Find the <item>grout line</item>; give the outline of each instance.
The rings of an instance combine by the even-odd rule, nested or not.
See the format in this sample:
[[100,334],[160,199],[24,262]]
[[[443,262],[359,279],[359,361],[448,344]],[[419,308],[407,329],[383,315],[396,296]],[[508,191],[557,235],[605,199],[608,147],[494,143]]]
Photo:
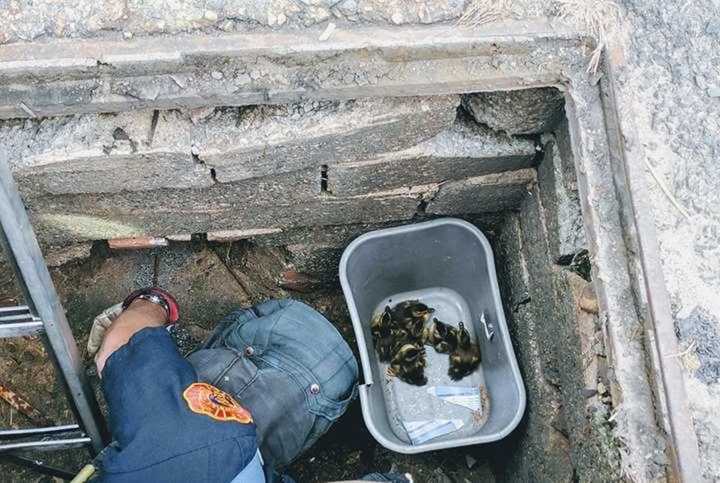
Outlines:
[[153,276],[152,285],[156,287],[158,286],[159,274],[159,255],[155,254],[154,256],[153,265]]

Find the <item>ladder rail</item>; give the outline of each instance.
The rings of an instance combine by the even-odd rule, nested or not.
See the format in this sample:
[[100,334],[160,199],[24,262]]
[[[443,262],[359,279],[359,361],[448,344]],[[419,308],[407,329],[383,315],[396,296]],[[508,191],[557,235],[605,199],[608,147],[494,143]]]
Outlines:
[[91,446],[96,454],[102,449],[106,440],[107,432],[100,409],[84,372],[83,363],[74,338],[53,284],[51,278],[16,186],[5,155],[0,152],[0,242],[11,265],[15,270],[19,284],[25,296],[25,302],[33,313],[42,321],[45,334],[44,339],[52,360],[59,371],[72,410],[84,431],[90,439]]

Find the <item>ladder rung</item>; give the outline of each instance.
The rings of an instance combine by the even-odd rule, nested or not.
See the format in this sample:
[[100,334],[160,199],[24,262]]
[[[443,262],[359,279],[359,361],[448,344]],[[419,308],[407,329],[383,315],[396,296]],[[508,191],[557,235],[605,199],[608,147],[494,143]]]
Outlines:
[[30,309],[26,306],[6,306],[4,307],[0,307],[0,317],[7,315],[14,315],[18,313],[30,313]]
[[86,436],[82,437],[63,439],[54,439],[30,441],[22,441],[5,444],[0,443],[0,453],[7,451],[12,451],[22,449],[53,450],[75,448],[84,446],[91,442],[90,438]]
[[15,438],[19,438],[34,435],[45,435],[63,433],[80,430],[79,425],[75,424],[66,424],[68,425],[63,425],[43,427],[38,427],[14,429],[0,430],[0,439]]
[[33,315],[28,307],[24,306],[19,306],[15,307],[6,307],[0,308],[0,338],[6,338],[26,336],[31,335],[35,335],[43,330],[43,325],[42,321]]
[[20,314],[18,315],[8,315],[0,316],[0,323],[22,322],[27,321],[39,320],[30,315],[26,314]]
[[[73,448],[85,445],[91,441],[90,438],[84,435],[77,424],[35,428],[29,428],[5,430],[0,430],[0,452],[22,449],[29,449],[48,450]],[[24,439],[32,436],[36,437],[36,440]]]

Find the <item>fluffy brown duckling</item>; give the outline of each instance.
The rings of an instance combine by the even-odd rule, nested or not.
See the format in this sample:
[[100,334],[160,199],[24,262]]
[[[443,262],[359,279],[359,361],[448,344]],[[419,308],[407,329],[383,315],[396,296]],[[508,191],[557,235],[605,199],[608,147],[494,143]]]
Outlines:
[[371,333],[374,347],[378,355],[379,360],[383,362],[390,362],[396,350],[396,336],[394,333],[394,326],[392,318],[391,308],[387,305],[384,311],[374,316],[371,322]]
[[398,326],[406,330],[409,335],[413,340],[413,342],[422,343],[423,331],[425,327],[425,323],[435,310],[422,303],[417,300],[410,300],[399,303],[392,309],[393,319]]
[[450,354],[450,361],[448,374],[452,380],[459,381],[476,370],[481,362],[481,353],[478,345],[472,341],[469,332],[465,328],[463,322],[459,322],[458,327],[455,331],[456,335],[456,346]]
[[432,324],[425,328],[423,332],[423,343],[432,347],[439,353],[449,353],[455,350],[457,340],[456,329],[448,324],[440,321],[436,318],[433,318]]
[[397,352],[391,360],[390,366],[387,370],[387,375],[391,377],[395,376],[401,380],[411,385],[422,386],[427,383],[427,378],[424,373],[424,368],[426,367],[425,348],[416,344],[404,344]]
[[434,311],[434,310],[418,300],[409,300],[398,303],[392,310],[393,316],[398,321],[406,319],[421,319],[424,323]]

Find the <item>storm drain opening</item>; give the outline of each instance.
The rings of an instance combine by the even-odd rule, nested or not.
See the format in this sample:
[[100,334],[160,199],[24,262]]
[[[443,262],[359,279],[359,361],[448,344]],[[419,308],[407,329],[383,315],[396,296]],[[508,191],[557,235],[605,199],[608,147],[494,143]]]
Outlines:
[[[336,277],[340,253],[353,238],[372,229],[448,216],[468,219],[488,235],[496,257],[503,304],[527,390],[528,407],[519,428],[499,444],[462,448],[479,463],[467,473],[487,472],[502,480],[536,472],[535,461],[542,462],[546,476],[565,482],[576,475],[619,474],[618,449],[608,436],[612,428],[613,402],[597,302],[589,273],[581,273],[574,261],[588,249],[562,92],[550,87],[530,90],[407,99],[395,98],[246,108],[241,120],[234,109],[217,108],[197,122],[181,111],[84,116],[58,126],[53,118],[35,122],[40,138],[23,137],[27,128],[8,121],[1,128],[15,131],[16,148],[30,155],[16,158],[16,172],[42,240],[60,246],[73,242],[144,234],[176,240],[153,260],[155,272],[166,258],[188,256],[181,233],[208,233],[201,249],[218,258],[250,299],[282,293],[306,298],[311,293],[335,293],[331,317],[355,346]],[[353,409],[295,468],[299,476],[340,478],[329,469],[315,468],[308,461],[332,451],[346,455],[376,447]],[[90,122],[99,141],[112,125],[113,150],[90,160],[72,156],[72,149],[89,148],[78,135]],[[56,151],[41,139],[62,137],[71,147],[63,162],[42,166],[38,162]],[[193,146],[185,168],[181,154],[156,156],[142,150],[163,146],[167,154],[179,139]],[[372,119],[393,106],[393,122],[375,129]],[[274,132],[280,126],[291,129],[269,143],[263,132]],[[227,136],[239,129],[244,136],[234,145],[227,145]],[[134,136],[152,132],[150,143],[133,142]],[[163,273],[158,281],[172,282],[179,274]],[[206,292],[189,291],[187,305]],[[344,437],[349,424],[359,442]],[[323,199],[316,198],[319,171]],[[357,120],[350,127],[343,120],[351,116]],[[248,263],[247,256],[265,266]],[[320,132],[334,128],[332,136]],[[214,167],[206,173],[205,162]]]
[[[621,133],[615,118],[611,73],[588,71],[586,54],[594,49],[590,40],[542,22],[461,29],[454,25],[340,28],[329,37],[312,31],[274,32],[271,42],[263,32],[135,39],[131,42],[70,40],[62,45],[14,45],[0,53],[0,78],[0,143],[8,156],[80,348],[85,344],[92,317],[140,286],[159,284],[178,296],[184,318],[174,337],[184,353],[194,348],[231,309],[287,295],[306,301],[333,321],[352,347],[357,347],[338,279],[338,261],[347,245],[367,231],[449,217],[461,218],[483,230],[495,257],[502,304],[527,394],[527,406],[519,426],[499,442],[411,456],[387,451],[368,432],[357,400],[324,437],[287,469],[298,482],[354,479],[373,471],[411,472],[416,481],[571,481],[630,479],[655,482],[695,467],[684,422],[682,385],[673,384],[673,349],[653,326],[652,279],[643,272],[654,254],[639,246],[644,234],[630,189]],[[58,422],[66,422],[68,411],[56,386],[39,378],[42,352],[36,339],[27,339],[18,346],[0,341],[11,360],[0,368],[0,381]],[[6,266],[0,265],[0,305],[18,302]],[[87,455],[76,453],[47,459],[62,466],[81,468]],[[0,411],[1,425],[27,425],[29,416]]]

